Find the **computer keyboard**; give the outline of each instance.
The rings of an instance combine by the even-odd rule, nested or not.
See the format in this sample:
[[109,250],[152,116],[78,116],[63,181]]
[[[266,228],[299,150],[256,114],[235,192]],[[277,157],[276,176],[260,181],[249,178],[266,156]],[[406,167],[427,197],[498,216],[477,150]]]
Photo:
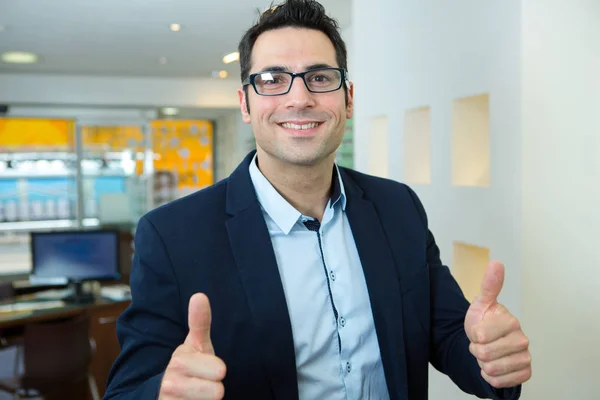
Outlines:
[[42,291],[35,293],[35,299],[45,301],[56,300],[62,300],[69,296],[73,294],[73,290],[69,288],[64,289],[57,289]]
[[55,300],[54,301],[50,301],[20,302],[0,305],[0,313],[12,312],[29,311],[34,311],[46,309],[59,308],[65,306],[65,301]]
[[116,285],[106,286],[101,288],[101,296],[110,299],[114,301],[118,301],[131,299],[131,294],[129,286],[124,284],[118,284]]

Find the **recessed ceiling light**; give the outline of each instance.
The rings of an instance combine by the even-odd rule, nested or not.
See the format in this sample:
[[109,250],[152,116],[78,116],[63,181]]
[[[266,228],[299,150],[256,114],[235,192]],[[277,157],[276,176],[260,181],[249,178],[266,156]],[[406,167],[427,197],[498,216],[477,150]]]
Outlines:
[[179,24],[174,23],[170,25],[170,30],[174,32],[177,32],[181,30],[181,25]]
[[168,61],[166,57],[160,57],[159,62],[159,63],[165,65],[163,64],[167,64]]
[[232,63],[233,62],[239,60],[239,52],[233,52],[223,57],[223,62],[226,64]]
[[177,108],[171,107],[165,107],[161,109],[162,114],[163,114],[167,116],[174,116],[178,114],[179,114],[179,110]]
[[0,32],[4,31],[5,29],[6,28],[2,25],[0,25]]
[[27,64],[36,63],[38,60],[38,56],[33,53],[17,51],[9,51],[11,52],[6,52],[1,55],[2,62],[8,63]]
[[212,77],[214,78],[218,78],[223,79],[227,78],[228,74],[228,72],[224,70],[220,70],[222,71],[213,71],[212,73]]

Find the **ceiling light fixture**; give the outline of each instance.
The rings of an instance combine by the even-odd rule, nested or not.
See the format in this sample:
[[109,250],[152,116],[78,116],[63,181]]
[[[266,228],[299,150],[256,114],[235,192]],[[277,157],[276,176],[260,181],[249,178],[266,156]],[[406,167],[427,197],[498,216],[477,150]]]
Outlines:
[[232,52],[234,53],[227,54],[227,55],[223,57],[223,62],[226,64],[232,63],[233,62],[239,60],[239,52]]
[[166,115],[167,116],[174,116],[179,114],[179,110],[177,108],[171,107],[165,107],[161,109],[162,114]]
[[180,24],[172,23],[174,24],[170,24],[170,30],[174,32],[179,32],[181,30],[181,26]]
[[6,28],[2,25],[0,25],[0,32],[4,31],[5,29]]
[[29,64],[38,62],[38,57],[36,54],[27,52],[17,51],[9,51],[11,52],[6,52],[1,55],[1,60],[6,63],[25,64]]
[[213,78],[217,78],[224,79],[228,77],[228,72],[224,70],[220,70],[222,71],[214,71],[212,72],[212,76]]
[[168,61],[166,57],[160,57],[159,62],[159,63],[164,65],[167,64]]

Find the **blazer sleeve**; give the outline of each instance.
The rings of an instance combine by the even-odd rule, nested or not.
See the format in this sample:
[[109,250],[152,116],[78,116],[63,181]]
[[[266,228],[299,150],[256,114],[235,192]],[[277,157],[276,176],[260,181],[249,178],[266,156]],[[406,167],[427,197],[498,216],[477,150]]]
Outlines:
[[185,339],[187,332],[187,318],[183,313],[180,300],[179,285],[164,243],[158,231],[147,217],[143,217],[139,222],[135,237],[135,253],[130,278],[132,302],[117,320],[117,335],[121,348],[121,352],[111,369],[107,382],[107,388],[104,400],[157,399],[163,373],[174,351]]
[[409,188],[410,193],[425,226],[427,234],[427,261],[430,269],[431,303],[431,327],[432,331],[431,354],[430,362],[439,371],[445,374],[463,391],[481,398],[490,398],[496,400],[515,400],[520,398],[521,386],[499,389],[493,387],[483,379],[477,360],[469,351],[470,342],[464,329],[464,321],[466,313],[470,305],[448,267],[442,264],[440,257],[440,252],[433,235],[429,229],[426,213],[422,204],[413,190]]

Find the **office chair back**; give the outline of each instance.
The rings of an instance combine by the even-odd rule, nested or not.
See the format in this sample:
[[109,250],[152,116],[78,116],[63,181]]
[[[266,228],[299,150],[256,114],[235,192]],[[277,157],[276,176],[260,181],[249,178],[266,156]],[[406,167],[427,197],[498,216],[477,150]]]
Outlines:
[[84,381],[87,377],[88,371],[92,356],[89,335],[90,318],[87,313],[79,316],[65,320],[31,324],[26,326],[24,332],[24,368],[23,383],[25,387],[39,386],[44,382],[55,384],[59,382],[71,383]]

